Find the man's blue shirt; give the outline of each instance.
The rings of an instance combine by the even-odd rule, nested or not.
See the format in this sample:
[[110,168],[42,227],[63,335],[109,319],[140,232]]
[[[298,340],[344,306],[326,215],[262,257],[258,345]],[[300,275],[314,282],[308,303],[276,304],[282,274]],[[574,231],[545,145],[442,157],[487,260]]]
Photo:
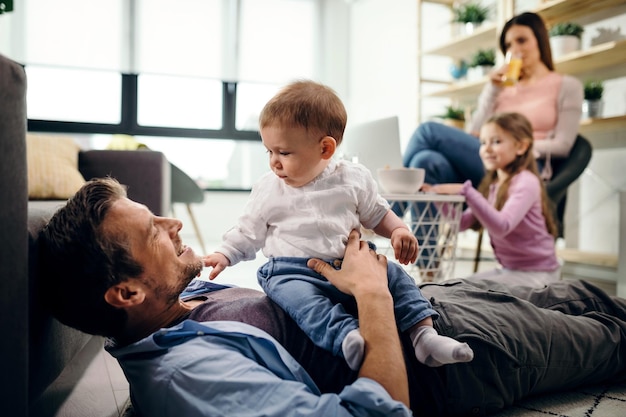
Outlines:
[[309,375],[283,347],[264,331],[241,322],[221,321],[199,323],[189,319],[175,326],[161,330],[133,344],[123,347],[108,346],[107,350],[118,359],[130,384],[133,403],[140,415],[153,417],[164,416],[308,416],[410,416],[411,412],[401,403],[392,399],[380,384],[368,378],[360,378],[337,394],[321,394]]

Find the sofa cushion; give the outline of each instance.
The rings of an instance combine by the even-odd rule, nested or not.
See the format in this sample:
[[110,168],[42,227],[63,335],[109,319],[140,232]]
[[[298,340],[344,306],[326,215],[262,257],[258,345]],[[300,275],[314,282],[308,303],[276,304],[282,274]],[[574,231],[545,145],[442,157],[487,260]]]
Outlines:
[[71,137],[50,135],[27,134],[27,147],[28,193],[30,199],[67,199],[76,193],[85,181],[78,169],[78,155],[80,148]]

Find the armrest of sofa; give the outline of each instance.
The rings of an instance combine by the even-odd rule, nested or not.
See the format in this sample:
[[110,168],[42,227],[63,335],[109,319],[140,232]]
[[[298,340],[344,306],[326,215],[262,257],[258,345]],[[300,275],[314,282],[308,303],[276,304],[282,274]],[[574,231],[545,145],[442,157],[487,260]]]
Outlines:
[[98,177],[111,176],[128,187],[128,195],[130,199],[146,205],[154,214],[160,216],[167,215],[170,209],[171,199],[171,175],[170,164],[162,152],[148,150],[91,150],[79,152],[79,169],[86,180]]
[[0,347],[0,354],[2,358],[2,370],[0,374],[0,402],[3,414],[20,417],[27,415],[28,335],[29,328],[28,317],[28,241],[26,232],[27,222],[27,188],[26,149],[25,133],[26,129],[26,76],[23,68],[17,63],[0,54],[0,248],[0,329],[2,340]]

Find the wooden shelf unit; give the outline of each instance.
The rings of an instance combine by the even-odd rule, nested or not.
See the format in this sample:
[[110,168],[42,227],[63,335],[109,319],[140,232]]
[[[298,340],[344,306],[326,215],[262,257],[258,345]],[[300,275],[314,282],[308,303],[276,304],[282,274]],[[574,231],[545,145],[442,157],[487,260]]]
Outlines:
[[[618,40],[592,46],[583,50],[573,52],[554,60],[557,71],[574,76],[590,73],[614,66],[623,65],[626,69],[626,40]],[[542,16],[548,25],[571,20],[596,12],[625,4],[626,0],[553,0],[544,2],[533,11]],[[504,23],[489,22],[478,28],[473,34],[458,37],[439,46],[423,51],[421,55],[434,55],[447,56],[457,59],[466,57],[469,51],[492,47],[497,48],[497,39],[499,28]],[[439,98],[449,98],[458,103],[468,103],[475,104],[478,96],[489,79],[485,78],[475,81],[441,82],[442,88],[422,95],[419,100],[430,97]],[[581,121],[581,132],[588,133],[604,132],[619,129],[626,129],[626,115],[601,119],[589,119]],[[423,0],[441,4],[452,5],[452,1],[443,0],[439,1]],[[502,8],[509,0],[500,0],[498,4]]]

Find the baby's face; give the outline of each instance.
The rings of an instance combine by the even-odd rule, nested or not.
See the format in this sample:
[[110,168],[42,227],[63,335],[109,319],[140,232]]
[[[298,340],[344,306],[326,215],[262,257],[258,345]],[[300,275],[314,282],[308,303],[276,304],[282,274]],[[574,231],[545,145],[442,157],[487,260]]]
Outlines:
[[264,127],[260,131],[263,143],[269,153],[269,164],[272,171],[288,185],[294,187],[300,187],[310,182],[322,172],[328,163],[327,159],[322,158],[322,137],[317,137],[302,127],[286,127],[273,125]]

